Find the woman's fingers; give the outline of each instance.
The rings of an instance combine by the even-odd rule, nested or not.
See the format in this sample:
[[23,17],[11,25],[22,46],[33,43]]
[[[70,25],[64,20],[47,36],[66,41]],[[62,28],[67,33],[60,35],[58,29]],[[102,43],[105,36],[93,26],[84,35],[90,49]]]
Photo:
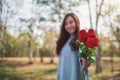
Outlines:
[[83,67],[86,68],[90,66],[92,64],[85,58],[83,58],[82,61]]
[[91,64],[88,60],[87,65],[88,68]]

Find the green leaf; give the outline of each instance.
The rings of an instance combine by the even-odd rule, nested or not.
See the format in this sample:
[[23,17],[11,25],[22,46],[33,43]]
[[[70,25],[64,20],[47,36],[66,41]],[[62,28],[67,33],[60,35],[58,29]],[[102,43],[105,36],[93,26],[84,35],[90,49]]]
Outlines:
[[93,52],[96,48],[92,48]]
[[88,52],[88,57],[94,56],[94,53],[90,52],[89,54]]
[[90,57],[88,57],[88,61],[92,63],[94,63],[96,61]]
[[81,58],[82,58],[82,57],[81,53],[78,53],[77,56]]

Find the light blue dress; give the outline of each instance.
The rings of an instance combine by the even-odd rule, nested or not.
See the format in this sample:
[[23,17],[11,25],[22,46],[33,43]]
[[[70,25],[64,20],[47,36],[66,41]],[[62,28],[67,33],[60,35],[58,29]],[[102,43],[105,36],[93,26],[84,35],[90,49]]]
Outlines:
[[[77,55],[78,51],[72,51],[70,45],[69,45],[71,40],[75,37],[72,35],[71,34],[68,40],[65,44],[61,50],[59,57],[59,60],[57,68],[57,76],[56,80],[80,80],[80,74],[82,70],[82,65],[80,60]],[[85,80],[88,80],[88,70],[86,71]]]

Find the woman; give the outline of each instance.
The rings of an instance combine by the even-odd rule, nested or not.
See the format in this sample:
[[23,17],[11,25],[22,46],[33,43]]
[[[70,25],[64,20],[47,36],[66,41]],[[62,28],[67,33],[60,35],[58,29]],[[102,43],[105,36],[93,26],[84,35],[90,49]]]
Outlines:
[[[88,59],[82,58],[84,59],[79,59],[77,55],[78,51],[78,44],[76,42],[77,38],[80,28],[80,23],[78,17],[73,13],[69,13],[67,14],[66,14],[63,20],[63,22],[61,26],[60,36],[59,37],[57,43],[56,52],[58,56],[59,54],[59,60],[57,72],[57,79],[55,80],[80,80],[80,74],[83,67],[85,68],[89,67],[91,63],[86,60]],[[85,80],[88,80],[88,71],[86,71]]]

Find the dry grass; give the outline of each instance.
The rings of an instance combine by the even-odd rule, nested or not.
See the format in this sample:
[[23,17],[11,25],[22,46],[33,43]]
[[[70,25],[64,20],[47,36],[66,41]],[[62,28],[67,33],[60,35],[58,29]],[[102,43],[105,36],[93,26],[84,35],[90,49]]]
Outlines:
[[[4,59],[4,63],[0,64],[0,80],[55,80],[56,78],[56,73],[58,61],[58,58],[54,58],[54,63],[52,64],[50,64],[50,58],[44,58],[44,63],[40,63],[40,58],[34,58],[34,64],[28,64],[28,60],[30,59],[24,57],[22,58],[6,58]],[[120,67],[119,59],[115,58],[114,61],[114,70],[118,71],[118,73],[114,72],[112,74],[111,69],[110,59],[108,58],[103,58],[102,60],[102,64],[103,72],[100,74],[95,74],[95,63],[94,63],[89,67],[90,73],[90,80],[106,80],[111,77],[114,76],[119,73],[120,68],[119,65]],[[116,75],[119,76],[120,76],[120,75]]]

